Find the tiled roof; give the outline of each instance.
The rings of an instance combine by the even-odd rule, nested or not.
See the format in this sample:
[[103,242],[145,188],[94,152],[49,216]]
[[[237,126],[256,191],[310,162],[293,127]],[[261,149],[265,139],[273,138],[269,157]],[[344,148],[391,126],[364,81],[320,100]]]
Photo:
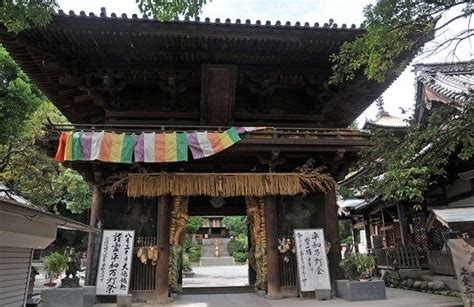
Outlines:
[[[202,19],[197,17],[192,20],[190,18],[186,18],[183,20],[176,19],[167,23],[207,24],[218,25],[228,25],[262,27],[287,28],[296,28],[307,29],[322,28],[344,30],[359,30],[363,29],[362,23],[359,27],[354,24],[349,25],[343,24],[340,27],[331,19],[327,22],[323,24],[317,22],[312,25],[308,22],[296,22],[292,25],[289,21],[284,22],[277,21],[273,24],[268,20],[264,22],[257,20],[253,23],[248,18],[244,21],[237,19],[233,22],[228,17],[224,20],[217,18],[213,21],[209,18]],[[92,12],[87,14],[85,11],[80,11],[78,15],[71,9],[67,14],[62,10],[58,10],[57,15],[60,16],[66,16],[76,18],[103,19],[103,20],[108,19],[115,20],[119,19],[124,20],[139,20],[153,22],[160,22],[153,19],[146,15],[140,16],[136,14],[132,14],[131,17],[124,13],[120,14],[112,13],[108,16],[105,8],[102,8],[99,16]]]
[[389,115],[390,114],[385,114],[375,119],[377,120],[373,120],[367,119],[365,125],[370,125],[383,128],[404,128],[408,126],[408,122],[407,122],[401,118]]
[[456,102],[462,102],[473,101],[474,89],[474,61],[468,62],[447,63],[431,64],[421,64],[415,65],[415,71],[416,79],[430,89],[440,95]]

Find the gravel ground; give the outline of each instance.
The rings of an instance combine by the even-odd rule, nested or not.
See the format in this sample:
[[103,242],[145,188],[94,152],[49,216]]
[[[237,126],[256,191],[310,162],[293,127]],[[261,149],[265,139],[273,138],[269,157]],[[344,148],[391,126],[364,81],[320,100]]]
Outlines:
[[231,266],[201,266],[193,267],[193,272],[196,274],[192,277],[183,277],[183,287],[217,287],[240,286],[244,286],[248,285],[248,265],[233,265]]

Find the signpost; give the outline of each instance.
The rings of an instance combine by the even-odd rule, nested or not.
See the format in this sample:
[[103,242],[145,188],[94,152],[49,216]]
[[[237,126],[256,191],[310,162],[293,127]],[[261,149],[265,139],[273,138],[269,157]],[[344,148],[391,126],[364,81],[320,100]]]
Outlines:
[[324,234],[323,229],[295,229],[294,232],[297,260],[297,264],[299,284],[300,294],[303,292],[315,292],[316,298],[321,291],[329,294],[324,298],[326,299],[330,298],[331,287],[329,274],[329,270],[325,246]]
[[102,236],[102,240],[97,277],[96,292],[97,295],[121,295],[128,294],[130,281],[131,270],[131,266],[133,254],[134,236],[135,232],[128,230],[104,230]]

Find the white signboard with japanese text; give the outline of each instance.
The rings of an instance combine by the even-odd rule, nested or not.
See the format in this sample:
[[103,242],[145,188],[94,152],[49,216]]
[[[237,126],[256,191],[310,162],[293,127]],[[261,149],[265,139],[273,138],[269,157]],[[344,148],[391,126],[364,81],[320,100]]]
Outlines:
[[330,290],[331,288],[327,256],[325,250],[325,242],[323,229],[294,229],[295,242],[297,259],[297,264],[299,279],[300,292],[306,292],[318,290]]
[[131,270],[131,266],[133,254],[134,236],[135,232],[130,230],[103,230],[102,241],[97,275],[96,292],[97,295],[117,295],[128,294],[130,281]]

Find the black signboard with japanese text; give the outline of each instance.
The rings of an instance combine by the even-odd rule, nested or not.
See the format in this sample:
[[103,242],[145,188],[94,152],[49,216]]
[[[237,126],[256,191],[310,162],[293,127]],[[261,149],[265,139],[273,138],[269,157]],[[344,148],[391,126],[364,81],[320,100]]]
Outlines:
[[135,231],[129,230],[105,230],[103,231],[99,265],[97,274],[96,293],[98,295],[119,295],[128,294],[130,281],[131,269]]
[[297,264],[299,280],[299,286],[300,292],[306,292],[318,290],[330,290],[331,288],[328,264],[325,246],[324,232],[323,229],[295,229],[294,232],[297,260]]

